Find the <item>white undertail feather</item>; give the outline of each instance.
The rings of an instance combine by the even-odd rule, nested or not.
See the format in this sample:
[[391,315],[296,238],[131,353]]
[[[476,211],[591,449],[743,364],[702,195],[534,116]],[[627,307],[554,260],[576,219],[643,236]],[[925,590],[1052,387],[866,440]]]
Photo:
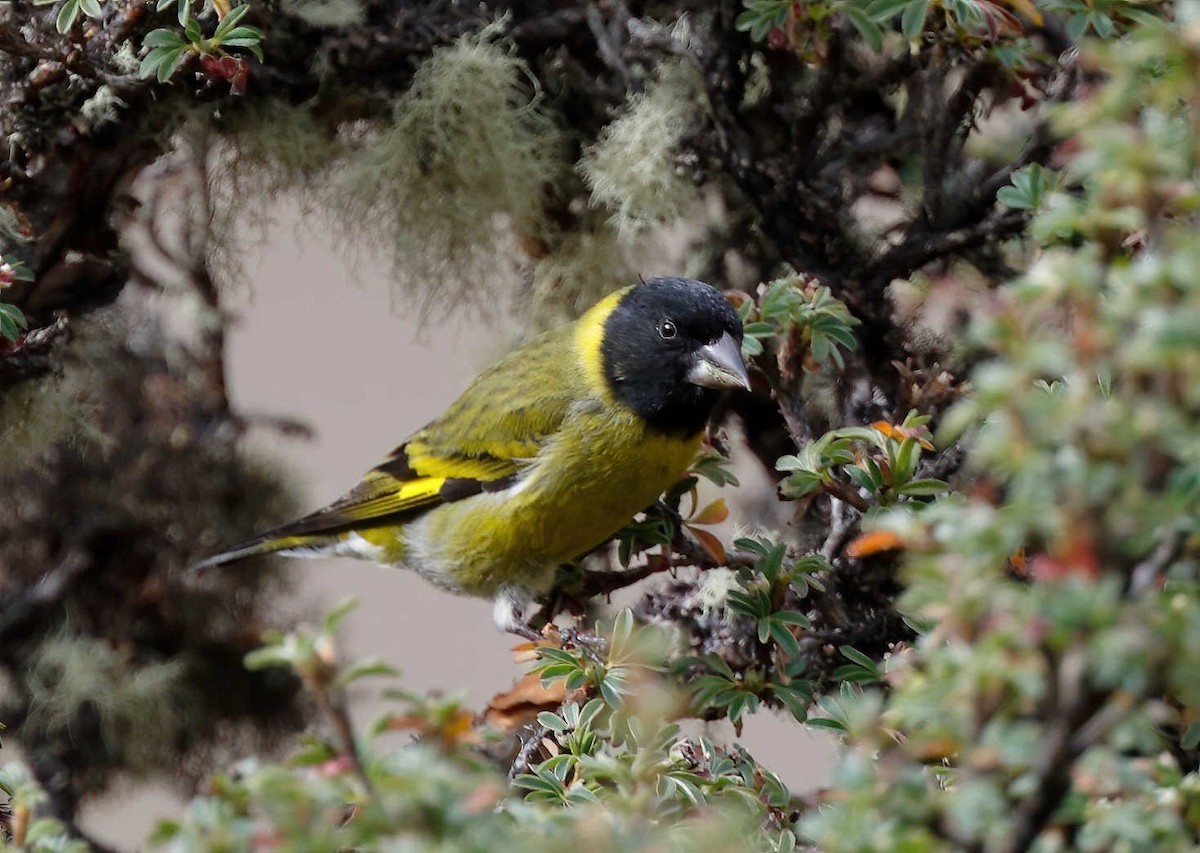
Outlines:
[[510,586],[501,588],[497,593],[493,601],[493,621],[502,632],[509,633],[521,633],[518,628],[526,627],[531,614],[529,610],[533,604],[533,596],[529,591],[523,588]]
[[340,556],[349,556],[358,557],[381,563],[386,552],[383,547],[371,543],[355,531],[350,531],[344,540],[337,543],[333,548],[333,553]]

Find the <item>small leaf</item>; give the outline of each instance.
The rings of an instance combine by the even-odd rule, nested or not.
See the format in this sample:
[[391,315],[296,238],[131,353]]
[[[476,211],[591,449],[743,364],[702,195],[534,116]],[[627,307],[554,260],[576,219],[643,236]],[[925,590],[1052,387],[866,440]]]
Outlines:
[[812,727],[825,728],[844,733],[848,731],[845,724],[840,721],[830,718],[820,718],[808,717],[806,723]]
[[[245,16],[249,11],[249,5],[244,4],[237,7],[227,14],[222,14],[219,8],[217,11],[220,21],[214,32],[213,37],[216,40],[220,40],[225,36],[229,35],[231,32]],[[224,0],[220,0],[227,9],[229,4]]]
[[718,524],[726,520],[729,515],[729,511],[723,498],[718,498],[708,505],[689,520],[689,524],[713,525]]
[[883,46],[883,32],[876,22],[871,19],[864,10],[852,4],[848,3],[839,8],[841,13],[855,28],[866,43],[875,53],[879,53]]
[[807,628],[811,627],[811,621],[801,612],[784,610],[773,614],[773,618],[784,623],[798,626],[802,628]]
[[543,711],[537,714],[537,721],[546,728],[557,733],[561,733],[567,731],[569,727],[566,721],[561,717],[553,712]]
[[381,661],[375,660],[369,660],[355,664],[339,676],[335,683],[344,686],[363,678],[379,676],[394,677],[400,675],[397,669]]
[[74,24],[80,11],[80,0],[64,0],[58,11],[56,18],[56,29],[61,33],[67,33]]
[[874,0],[866,7],[866,15],[875,21],[888,21],[905,8],[912,0]]
[[897,491],[902,494],[912,496],[931,496],[939,494],[948,490],[949,488],[948,484],[943,481],[935,479],[924,479],[911,481],[898,488]]
[[158,28],[148,33],[143,40],[143,45],[149,48],[168,47],[180,47],[186,45],[177,32],[164,28]]
[[723,564],[727,562],[727,556],[723,545],[719,539],[710,532],[700,529],[689,528],[689,532],[697,541],[712,560],[719,565]]
[[874,531],[859,536],[846,546],[846,555],[853,558],[861,558],[872,554],[901,549],[904,547],[904,541],[895,533],[888,531]]
[[929,0],[913,0],[905,9],[902,19],[902,34],[911,42],[916,41],[923,31],[929,5]]
[[792,633],[787,624],[772,617],[769,621],[771,637],[784,652],[791,661],[801,657],[801,648],[798,640]]
[[332,633],[339,625],[348,614],[356,608],[358,604],[358,600],[353,597],[347,597],[340,602],[328,613],[324,617],[322,621],[322,626],[325,632]]

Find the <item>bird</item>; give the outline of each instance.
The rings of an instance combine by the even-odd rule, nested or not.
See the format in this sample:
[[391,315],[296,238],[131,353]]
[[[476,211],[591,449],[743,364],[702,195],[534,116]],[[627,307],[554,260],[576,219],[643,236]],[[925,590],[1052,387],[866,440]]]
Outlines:
[[743,323],[729,301],[712,285],[683,277],[657,277],[622,288],[597,302],[573,322],[541,334],[483,371],[444,413],[411,435],[345,495],[321,509],[209,557],[194,566],[201,570],[272,552],[285,556],[351,556],[412,570],[451,592],[493,599],[493,620],[501,630],[528,637],[530,606],[551,587],[557,567],[574,562],[601,545],[683,476],[699,447],[707,423],[723,391],[751,387],[742,353]]

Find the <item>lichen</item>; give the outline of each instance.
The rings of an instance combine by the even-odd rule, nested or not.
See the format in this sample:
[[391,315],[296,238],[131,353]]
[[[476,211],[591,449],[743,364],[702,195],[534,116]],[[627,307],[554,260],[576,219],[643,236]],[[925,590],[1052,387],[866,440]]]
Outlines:
[[357,234],[394,259],[393,273],[398,286],[431,302],[475,302],[494,290],[505,266],[516,269],[515,233],[540,240],[553,229],[545,214],[547,195],[566,168],[563,135],[536,91],[530,92],[530,80],[523,62],[485,30],[433,55],[417,72],[411,87],[397,103],[391,123],[372,132],[367,142],[347,160],[329,199],[347,233]]
[[87,127],[93,131],[105,124],[117,121],[118,117],[118,109],[125,106],[124,102],[119,99],[107,85],[100,85],[94,94],[81,104],[79,112],[80,117]]
[[313,27],[332,29],[346,28],[364,23],[366,16],[365,6],[355,0],[282,0],[281,11],[287,15],[293,15]]
[[628,249],[609,225],[601,221],[565,235],[549,253],[538,261],[533,273],[529,300],[528,326],[531,332],[541,330],[575,318],[584,310],[606,294],[633,282],[636,278],[630,262]]
[[27,720],[22,732],[22,739],[69,738],[72,724],[81,714],[93,715],[107,751],[116,756],[127,769],[135,773],[151,769],[170,754],[181,729],[191,724],[186,711],[192,705],[181,678],[184,668],[179,660],[134,665],[104,641],[64,632],[41,643],[27,673],[26,686],[31,698]]
[[605,128],[597,142],[586,150],[579,166],[591,191],[592,203],[609,210],[619,232],[624,233],[673,220],[698,201],[699,195],[690,169],[680,161],[681,143],[699,128],[703,115],[699,71],[686,61],[669,61],[660,66],[656,81],[629,101],[624,115]]
[[236,277],[236,259],[250,224],[265,225],[281,191],[296,192],[302,203],[327,209],[348,250],[366,249],[390,260],[395,296],[415,297],[427,306],[481,305],[485,297],[517,282],[521,265],[528,262],[517,247],[524,239],[553,245],[556,227],[545,211],[557,184],[571,174],[566,140],[523,61],[498,36],[497,27],[488,27],[430,55],[385,120],[348,122],[337,128],[317,122],[312,104],[247,110],[225,119],[222,129],[233,151],[223,161],[215,181],[228,205],[217,205],[224,218],[214,226],[225,278]]

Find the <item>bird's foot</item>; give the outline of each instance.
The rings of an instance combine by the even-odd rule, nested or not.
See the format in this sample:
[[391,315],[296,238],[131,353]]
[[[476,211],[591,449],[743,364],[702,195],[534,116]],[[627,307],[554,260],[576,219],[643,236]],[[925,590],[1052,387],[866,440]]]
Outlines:
[[561,645],[565,648],[573,647],[580,649],[595,663],[604,663],[608,650],[608,641],[602,637],[574,628],[560,629]]

